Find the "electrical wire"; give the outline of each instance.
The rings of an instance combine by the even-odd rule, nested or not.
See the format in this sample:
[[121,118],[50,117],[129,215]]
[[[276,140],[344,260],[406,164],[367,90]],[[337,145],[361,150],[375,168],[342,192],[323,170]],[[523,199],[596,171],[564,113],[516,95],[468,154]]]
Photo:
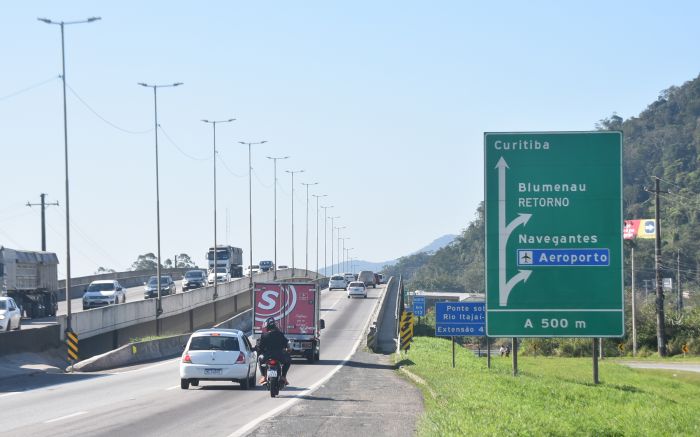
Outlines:
[[134,134],[145,134],[153,131],[153,128],[145,130],[136,131],[123,128],[106,119],[95,110],[68,84],[65,85],[73,95],[91,112],[98,118],[110,126],[116,129],[125,133]]
[[238,174],[231,170],[224,159],[223,158],[218,152],[217,154],[218,160],[219,160],[227,171],[229,173],[235,177],[238,178],[242,178],[247,176],[243,174]]
[[32,90],[42,86],[53,81],[60,78],[62,76],[58,75],[59,76],[54,76],[49,79],[43,81],[29,86],[27,87],[6,95],[0,97],[0,101],[3,101],[24,93]]
[[252,172],[256,178],[259,183],[265,188],[272,188],[274,184],[274,181],[272,184],[268,184],[264,183],[260,176],[258,174],[254,167],[252,168]]
[[191,155],[184,151],[181,147],[176,144],[163,128],[161,124],[158,125],[159,130],[163,133],[166,139],[182,154],[186,157],[193,160],[200,161],[206,161],[211,159],[211,155],[201,158]]

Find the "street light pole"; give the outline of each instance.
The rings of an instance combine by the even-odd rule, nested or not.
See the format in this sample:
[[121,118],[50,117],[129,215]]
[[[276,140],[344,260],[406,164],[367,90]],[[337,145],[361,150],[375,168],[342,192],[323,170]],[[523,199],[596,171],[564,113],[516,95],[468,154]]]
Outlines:
[[217,185],[216,162],[216,123],[228,123],[236,120],[232,118],[227,120],[216,120],[214,121],[203,119],[201,121],[212,125],[213,129],[213,187],[214,209],[214,260],[213,258],[214,288],[213,299],[218,299],[218,290],[217,285],[218,281],[216,276],[217,260],[217,254],[218,250],[217,245]]
[[332,206],[322,206],[320,207],[324,209],[324,275],[327,276],[327,241],[327,219],[328,221],[327,209],[332,208],[334,207]]
[[336,229],[334,225],[334,221],[336,218],[340,218],[340,216],[332,216],[331,219],[331,229],[332,233],[331,238],[331,275],[335,274],[334,267],[334,251],[335,253],[334,244],[335,239],[334,236],[334,229]]
[[249,173],[249,262],[249,275],[250,279],[249,281],[249,285],[251,289],[251,294],[253,291],[253,274],[252,267],[253,263],[252,244],[252,175],[252,169],[251,146],[254,145],[260,145],[265,143],[268,141],[264,140],[259,142],[247,142],[239,141],[239,144],[246,145],[248,146],[248,153],[249,163],[248,167]]
[[328,195],[319,195],[313,194],[315,195],[311,195],[316,198],[316,266],[317,280],[320,273],[319,270],[319,198],[325,197]]
[[267,158],[273,160],[274,172],[274,259],[273,280],[277,280],[277,194],[276,196],[278,183],[277,176],[277,160],[289,159],[289,156],[279,157],[272,157],[268,156]]
[[155,157],[156,179],[156,192],[157,238],[157,288],[158,286],[157,296],[156,315],[158,316],[162,313],[161,294],[161,260],[160,227],[160,213],[159,190],[159,165],[158,142],[158,127],[157,104],[157,88],[174,87],[182,85],[181,81],[176,83],[160,85],[151,85],[144,83],[138,83],[138,85],[145,87],[152,88],[154,97],[154,121],[155,143]]
[[292,259],[292,278],[295,274],[295,259],[294,254],[295,256],[294,241],[294,173],[303,173],[305,170],[286,170],[287,173],[291,174],[292,189],[291,192],[291,225]]
[[48,24],[60,25],[61,35],[62,77],[63,98],[64,132],[64,152],[65,170],[66,224],[66,298],[67,312],[66,331],[72,331],[71,320],[71,301],[70,297],[71,283],[70,226],[69,178],[68,143],[66,84],[65,51],[65,44],[64,29],[65,25],[89,23],[100,20],[102,17],[91,17],[85,20],[65,22],[64,21],[56,22],[46,18],[37,18],[38,20]]
[[347,240],[351,238],[349,237],[344,237],[339,240],[342,240],[343,257],[342,262],[342,266],[344,271],[348,271],[347,270],[345,263],[345,240]]
[[308,274],[308,272],[308,234],[309,202],[309,186],[317,185],[318,182],[309,183],[305,183],[301,182],[306,188],[306,225],[305,244],[306,248],[305,249],[305,269]]
[[339,271],[338,274],[343,272],[340,272],[340,268],[342,267],[340,254],[341,248],[341,230],[346,228],[346,226],[341,226],[343,227],[336,227],[338,237],[336,238],[338,239],[337,244],[337,259]]
[[348,268],[350,266],[348,266],[350,258],[349,255],[350,251],[354,249],[355,248],[346,248],[348,249],[344,249],[345,254],[344,252],[345,257],[344,260],[345,266],[345,270],[351,272],[351,268],[349,271]]

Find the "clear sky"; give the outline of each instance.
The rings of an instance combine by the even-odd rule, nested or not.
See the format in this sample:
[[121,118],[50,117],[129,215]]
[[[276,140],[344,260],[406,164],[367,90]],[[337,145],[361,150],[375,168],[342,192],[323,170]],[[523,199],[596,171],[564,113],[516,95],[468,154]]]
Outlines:
[[[159,92],[161,215],[163,259],[184,251],[203,266],[205,250],[213,243],[212,129],[198,120],[236,118],[234,123],[217,127],[219,242],[243,247],[248,260],[248,208],[247,149],[237,141],[269,141],[253,149],[253,261],[273,258],[273,165],[265,156],[290,155],[290,159],[279,162],[278,215],[278,264],[291,264],[291,180],[285,169],[305,169],[295,180],[295,265],[305,265],[305,192],[301,182],[319,182],[310,192],[329,195],[320,204],[331,205],[354,257],[376,262],[408,254],[444,234],[457,233],[468,224],[483,196],[483,132],[523,130],[591,130],[596,121],[615,111],[624,118],[636,115],[664,89],[696,77],[700,71],[698,2],[545,2],[391,1],[307,2],[171,1],[142,2],[40,1],[5,2],[0,9],[0,181],[0,244],[19,249],[40,249],[40,209],[24,206],[44,192],[61,206],[47,209],[48,245],[60,258],[59,276],[65,275],[65,209],[60,37],[59,28],[36,21],[37,16],[66,21],[101,15],[102,21],[66,27],[71,200],[73,276],[91,274],[100,266],[124,271],[139,254],[156,251],[155,171],[152,92],[135,84],[184,82],[183,86]],[[311,197],[309,265],[315,267],[315,203]],[[45,81],[49,82],[22,93],[14,93]]]

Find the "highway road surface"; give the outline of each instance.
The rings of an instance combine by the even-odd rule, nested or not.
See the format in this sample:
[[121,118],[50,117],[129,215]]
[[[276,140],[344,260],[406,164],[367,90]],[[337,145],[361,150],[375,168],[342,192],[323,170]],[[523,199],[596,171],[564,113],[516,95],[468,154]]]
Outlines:
[[[45,317],[47,318],[29,319],[22,319],[22,329],[31,329],[57,323],[55,317]],[[144,298],[144,285],[140,285],[134,287],[126,288],[126,302],[131,302],[145,299]],[[71,312],[78,312],[82,311],[82,297],[71,299]],[[57,315],[65,315],[67,312],[67,305],[65,301],[59,301],[58,306]],[[182,293],[182,287],[181,280],[175,281],[177,289],[177,293]]]
[[325,382],[348,360],[363,338],[370,315],[383,288],[369,290],[367,299],[347,299],[343,290],[324,291],[322,295],[322,314],[327,326],[322,332],[321,360],[315,364],[295,360],[288,376],[291,384],[274,399],[261,387],[245,391],[238,384],[229,382],[201,382],[199,387],[182,390],[179,385],[178,358],[105,372],[86,374],[45,374],[13,379],[0,380],[0,422],[4,433],[9,435],[96,436],[174,435],[229,436],[243,435],[271,416],[302,399],[314,399],[313,390]]

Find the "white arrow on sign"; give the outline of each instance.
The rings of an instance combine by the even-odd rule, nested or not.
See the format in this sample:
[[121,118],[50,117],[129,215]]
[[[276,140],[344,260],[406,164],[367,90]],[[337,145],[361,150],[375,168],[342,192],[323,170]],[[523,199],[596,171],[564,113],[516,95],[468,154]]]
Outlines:
[[509,280],[507,280],[506,263],[506,248],[508,240],[511,234],[517,227],[521,225],[525,226],[532,216],[532,214],[519,213],[517,218],[506,225],[506,169],[509,168],[503,157],[501,157],[496,166],[498,170],[499,195],[498,199],[499,205],[498,212],[499,210],[499,306],[506,306],[510,292],[515,285],[521,281],[526,282],[532,272],[531,270],[521,270]]

